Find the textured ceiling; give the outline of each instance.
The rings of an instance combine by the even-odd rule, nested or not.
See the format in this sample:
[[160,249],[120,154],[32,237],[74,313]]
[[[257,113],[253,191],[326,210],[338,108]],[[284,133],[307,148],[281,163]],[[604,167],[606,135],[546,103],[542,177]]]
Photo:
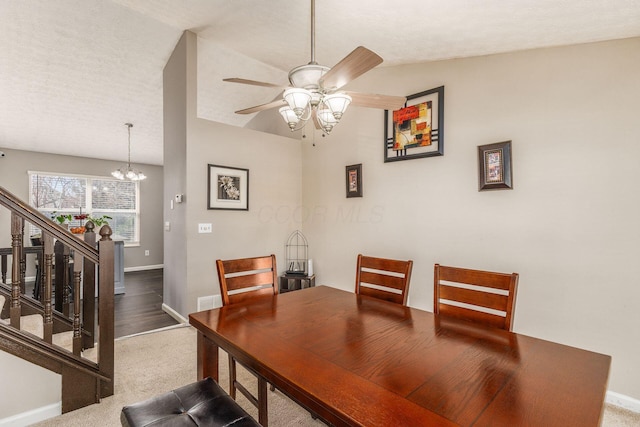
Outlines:
[[[233,115],[234,110],[270,101],[279,90],[223,83],[222,77],[239,77],[284,84],[289,69],[310,61],[310,2],[301,0],[0,0],[0,147],[11,148],[125,161],[127,153],[127,130],[123,123],[132,121],[132,162],[162,164],[162,70],[182,32],[187,29],[199,34],[199,63],[198,116],[242,127],[252,116]],[[331,67],[358,45],[366,46],[384,58],[384,66],[640,36],[640,0],[395,0],[346,1],[342,0],[316,0],[316,61]]]

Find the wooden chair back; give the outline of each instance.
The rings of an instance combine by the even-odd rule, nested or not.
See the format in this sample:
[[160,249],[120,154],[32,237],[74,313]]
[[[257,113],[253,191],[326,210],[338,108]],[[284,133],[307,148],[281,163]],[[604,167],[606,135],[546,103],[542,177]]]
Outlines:
[[273,295],[278,293],[278,285],[276,261],[275,255],[229,260],[217,260],[216,263],[223,305],[239,303],[258,296],[267,295]]
[[359,254],[357,260],[357,266],[355,290],[356,294],[365,295],[385,300],[404,305],[406,306],[413,262],[412,260],[405,261],[364,256]]
[[434,314],[455,317],[464,319],[509,331],[512,330],[518,279],[518,273],[508,274],[444,266],[435,263],[434,272]]

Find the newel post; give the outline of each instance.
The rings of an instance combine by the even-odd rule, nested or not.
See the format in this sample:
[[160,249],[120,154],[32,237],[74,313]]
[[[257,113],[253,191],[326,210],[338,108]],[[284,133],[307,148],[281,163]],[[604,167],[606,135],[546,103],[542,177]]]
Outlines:
[[[82,349],[93,348],[96,336],[95,329],[95,292],[96,284],[95,276],[96,265],[85,256],[83,271],[83,297],[82,302],[83,306],[82,310],[83,316],[83,329],[88,332],[83,338]],[[93,222],[88,221],[85,226],[84,242],[95,248],[96,244],[96,235],[94,231],[95,226]]]
[[101,381],[101,397],[113,396],[114,390],[114,276],[114,243],[111,239],[112,231],[109,225],[104,225],[100,230],[101,239],[98,243],[99,259],[99,281],[98,296],[99,300],[98,319],[99,330],[98,361],[101,372],[107,375],[112,381]]

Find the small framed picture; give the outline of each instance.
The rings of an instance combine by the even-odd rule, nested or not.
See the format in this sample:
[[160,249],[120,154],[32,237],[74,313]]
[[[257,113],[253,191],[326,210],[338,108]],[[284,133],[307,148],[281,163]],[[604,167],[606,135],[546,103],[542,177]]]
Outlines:
[[513,189],[512,176],[512,159],[511,140],[503,142],[479,146],[478,147],[479,177],[479,191],[502,189]]
[[357,197],[362,197],[362,164],[357,164],[355,165],[346,166],[346,198]]
[[249,170],[239,168],[208,164],[208,209],[233,210],[249,210]]

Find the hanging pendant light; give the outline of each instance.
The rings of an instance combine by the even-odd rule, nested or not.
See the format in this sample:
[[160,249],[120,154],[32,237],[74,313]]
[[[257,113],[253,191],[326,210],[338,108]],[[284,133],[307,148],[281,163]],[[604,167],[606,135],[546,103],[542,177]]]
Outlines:
[[136,170],[131,167],[131,128],[134,125],[130,123],[125,123],[128,129],[128,162],[126,167],[119,168],[110,174],[117,179],[122,180],[127,179],[133,181],[139,181],[143,180],[147,178],[143,172]]

